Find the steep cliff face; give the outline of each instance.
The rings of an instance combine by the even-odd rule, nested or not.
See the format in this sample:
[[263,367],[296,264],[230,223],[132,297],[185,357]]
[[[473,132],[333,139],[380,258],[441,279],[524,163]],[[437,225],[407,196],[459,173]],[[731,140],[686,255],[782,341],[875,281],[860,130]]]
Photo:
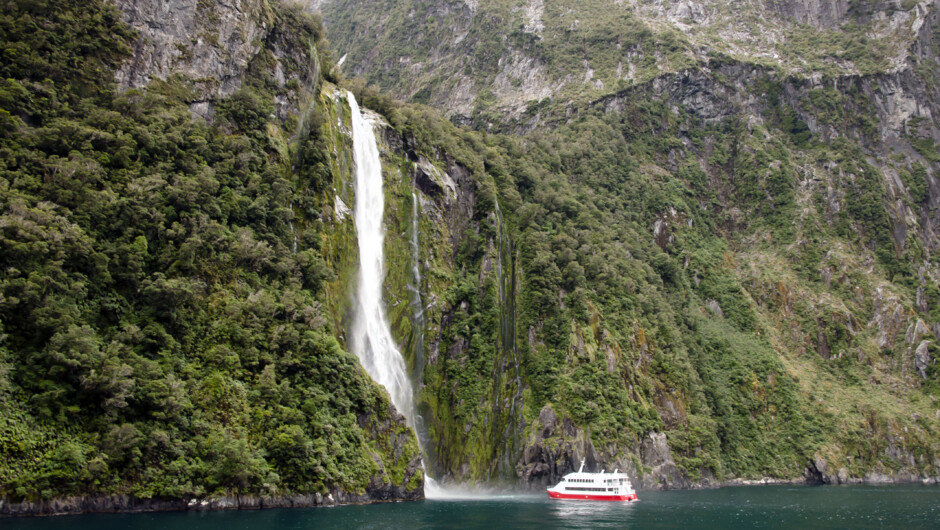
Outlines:
[[339,55],[346,55],[345,72],[363,77],[400,98],[430,103],[461,119],[481,125],[504,123],[506,112],[512,118],[546,104],[595,97],[708,61],[716,55],[771,67],[785,73],[806,76],[905,70],[912,47],[929,12],[938,10],[936,2],[820,2],[805,0],[736,3],[719,0],[668,2],[612,2],[593,0],[578,3],[531,1],[449,2],[353,2],[329,0],[309,5],[323,13]]
[[[19,163],[3,164],[0,205],[0,328],[0,514],[13,515],[111,510],[222,509],[316,505],[423,498],[423,471],[416,437],[386,395],[338,341],[325,302],[324,284],[335,273],[323,257],[325,230],[319,218],[330,185],[329,155],[343,148],[326,136],[318,117],[333,111],[320,99],[322,26],[295,6],[264,2],[211,5],[205,2],[123,3],[123,13],[106,2],[38,2],[12,4],[4,13],[0,41],[19,52],[0,62],[3,77],[0,144]],[[137,35],[121,21],[122,14],[143,27]],[[56,286],[41,294],[34,288],[51,280]],[[42,179],[43,167],[62,178]]]
[[[938,464],[931,350],[938,329],[937,202],[937,2],[703,2],[567,3],[537,2],[428,2],[353,10],[344,2],[319,2],[349,74],[361,75],[398,95],[438,106],[455,121],[528,133],[518,143],[491,139],[482,166],[495,179],[498,201],[513,202],[507,234],[517,249],[518,317],[514,339],[522,374],[497,408],[450,422],[472,440],[477,422],[501,422],[510,410],[511,449],[492,452],[497,442],[448,449],[440,471],[457,480],[498,480],[504,471],[530,485],[550,483],[584,457],[599,465],[629,469],[644,486],[676,487],[766,476],[797,480],[934,480]],[[472,364],[486,348],[449,315],[439,325],[461,372],[484,374]],[[425,391],[444,388],[452,406],[487,410],[493,399],[473,390],[473,379],[436,379],[434,368],[424,374]],[[511,466],[493,466],[493,456],[509,454]],[[458,251],[457,268],[477,263]],[[461,440],[445,430],[436,439]],[[592,226],[585,211],[603,222]]]
[[123,11],[126,22],[140,34],[131,58],[116,74],[119,85],[124,88],[137,88],[145,86],[153,79],[165,79],[172,75],[182,75],[200,84],[204,96],[228,96],[241,86],[250,60],[260,51],[274,19],[271,8],[265,0],[235,0],[209,3],[197,0],[166,0],[156,1],[120,0],[115,3]]
[[212,3],[194,0],[164,0],[156,2],[131,0],[119,0],[115,3],[123,11],[125,22],[138,33],[131,56],[114,74],[120,89],[143,88],[154,80],[183,79],[193,90],[189,102],[191,110],[204,118],[211,117],[213,99],[230,96],[243,86],[253,62],[257,68],[267,70],[280,89],[296,80],[285,94],[279,95],[275,103],[278,117],[282,120],[298,112],[300,103],[309,99],[321,76],[321,60],[317,48],[296,47],[296,32],[313,30],[283,24],[279,9],[289,9],[282,6],[274,7],[266,0],[234,0],[230,2]]
[[[517,283],[514,252],[492,188],[492,176],[427,141],[425,127],[442,127],[441,117],[410,114],[393,126],[380,116],[369,113],[377,126],[385,176],[386,208],[386,264],[385,299],[392,328],[410,367],[417,391],[418,429],[426,455],[425,464],[433,475],[447,480],[488,481],[514,477],[516,426],[520,414],[522,385],[515,341],[515,303]],[[345,149],[335,150],[331,163],[334,194],[324,218],[330,228],[328,254],[339,272],[328,288],[328,299],[338,329],[348,329],[356,264],[354,230],[347,205],[355,201],[350,159]],[[346,133],[341,112],[327,119],[331,137],[342,139]],[[341,109],[346,95],[332,87],[323,92],[329,107]],[[458,143],[453,148],[467,149]]]
[[[14,510],[56,510],[40,498],[95,492],[67,506],[131,506],[122,495],[195,500],[220,506],[285,505],[421,497],[420,440],[429,474],[446,481],[542,487],[587,459],[590,468],[626,469],[642,487],[685,487],[766,478],[828,482],[903,480],[936,481],[940,467],[937,336],[940,332],[938,64],[938,3],[770,1],[737,7],[726,2],[378,2],[354,11],[348,2],[322,2],[348,73],[362,73],[401,96],[440,106],[456,121],[519,132],[511,136],[458,128],[428,107],[398,104],[357,82],[342,82],[322,56],[322,30],[292,3],[119,2],[138,35],[113,31],[118,56],[55,79],[82,113],[44,107],[50,90],[29,61],[4,69],[0,141],[30,161],[3,174],[14,198],[2,203],[0,328],[0,440],[8,440],[0,471]],[[420,421],[414,434],[344,348],[356,281],[355,197],[347,87],[377,125],[384,170],[387,313],[415,383]],[[762,23],[745,32],[734,16]],[[80,77],[82,71],[106,76],[97,84]]]
[[[842,23],[849,11],[849,0],[826,1],[812,0],[770,0],[767,4],[771,11],[781,17],[789,19],[818,28],[826,28],[836,26]],[[882,8],[876,11],[885,11],[884,6]]]

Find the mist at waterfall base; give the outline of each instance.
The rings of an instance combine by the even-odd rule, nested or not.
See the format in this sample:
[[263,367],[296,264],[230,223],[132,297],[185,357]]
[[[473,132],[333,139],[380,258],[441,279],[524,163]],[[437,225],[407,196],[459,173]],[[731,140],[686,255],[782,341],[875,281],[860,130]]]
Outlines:
[[[372,123],[364,117],[353,94],[347,93],[351,114],[355,175],[355,203],[353,215],[357,234],[360,263],[354,313],[348,340],[349,348],[358,358],[372,379],[386,388],[396,409],[404,415],[409,426],[417,433],[419,423],[414,404],[414,392],[404,359],[391,333],[382,298],[382,286],[385,276],[384,245],[384,190],[380,156]],[[425,465],[425,497],[449,498],[466,496],[468,492],[461,488],[441,487],[427,473]],[[417,226],[412,235],[414,247],[417,251]],[[413,273],[420,282],[420,272],[416,269]],[[417,209],[417,198],[413,196],[415,212]],[[416,303],[421,304],[419,294]],[[422,446],[422,455],[426,454]]]

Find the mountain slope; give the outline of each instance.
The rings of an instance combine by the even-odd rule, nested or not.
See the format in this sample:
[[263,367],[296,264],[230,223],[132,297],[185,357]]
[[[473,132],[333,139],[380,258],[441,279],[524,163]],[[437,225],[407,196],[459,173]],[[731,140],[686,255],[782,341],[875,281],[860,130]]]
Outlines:
[[[353,12],[343,2],[329,19],[332,41],[376,45],[372,64],[348,54],[344,71],[358,69],[397,94],[443,107],[399,103],[358,79],[345,80],[331,62],[322,29],[294,3],[246,0],[217,4],[172,0],[166,13],[137,0],[76,2],[9,6],[2,19],[0,263],[0,492],[5,510],[53,511],[62,496],[106,497],[66,509],[185,507],[194,498],[218,505],[270,506],[421,497],[420,443],[428,474],[442,481],[536,487],[554,481],[579,463],[625,470],[643,487],[684,487],[766,478],[818,482],[937,480],[940,474],[938,213],[940,209],[938,11],[935,3],[748,2],[739,13],[764,24],[735,38],[725,3],[415,2]],[[385,179],[385,300],[393,331],[412,373],[421,420],[414,434],[345,348],[359,260],[350,208],[355,198],[347,89],[376,121]],[[907,21],[884,39],[901,49],[848,64],[822,46],[830,32],[847,42],[894,20]],[[803,35],[825,56],[804,68],[801,50],[773,40],[774,28]],[[782,58],[760,59],[766,46]]]
[[[180,509],[213,499],[213,506],[287,506],[423,496],[417,441],[384,392],[337,342],[322,302],[324,285],[333,275],[321,255],[322,230],[302,212],[315,211],[327,181],[317,172],[329,149],[318,128],[297,128],[298,108],[314,97],[321,82],[316,55],[323,34],[318,22],[298,10],[264,2],[266,34],[242,66],[238,88],[206,105],[201,80],[155,76],[140,90],[116,91],[115,71],[147,45],[122,22],[119,10],[103,2],[5,2],[0,30],[4,54],[0,100],[2,159],[0,222],[0,492],[3,513],[131,509]],[[211,123],[192,112],[209,109]],[[278,102],[285,119],[275,117]]]
[[575,3],[555,0],[410,1],[406,2],[325,0],[311,3],[311,8],[322,11],[337,53],[348,57],[343,67],[349,75],[361,76],[401,99],[430,103],[466,120],[495,108],[516,118],[531,105],[548,102],[561,103],[615,91],[682,69],[701,66],[714,57],[725,57],[775,69],[785,75],[805,77],[895,72],[908,68],[911,48],[930,13],[937,9],[935,2],[768,0],[745,2],[714,0],[672,2],[589,0]]
[[[425,367],[426,416],[450,449],[438,461],[447,475],[466,480],[520,479],[530,484],[550,483],[582,457],[636,472],[644,485],[678,485],[739,477],[807,477],[815,481],[915,479],[937,475],[937,412],[934,402],[938,293],[938,94],[938,3],[696,2],[496,2],[357,3],[319,2],[346,74],[360,76],[395,95],[438,106],[455,121],[485,129],[523,132],[519,138],[485,134],[476,150],[482,170],[493,175],[517,257],[516,363],[500,361],[463,373],[487,348],[474,331],[486,325],[486,290],[446,299],[452,315],[441,319],[442,368]],[[480,228],[464,236],[467,243],[483,236],[482,249],[460,255],[482,265],[495,260],[499,237]],[[473,380],[499,377],[505,390],[482,396]],[[482,445],[455,450],[455,444],[479,431]]]

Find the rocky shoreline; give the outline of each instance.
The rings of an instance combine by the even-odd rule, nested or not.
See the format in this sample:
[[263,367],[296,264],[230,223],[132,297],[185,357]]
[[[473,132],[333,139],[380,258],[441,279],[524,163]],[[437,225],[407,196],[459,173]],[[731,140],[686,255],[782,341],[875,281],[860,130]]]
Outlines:
[[[336,490],[327,494],[287,495],[274,497],[246,495],[167,500],[163,499],[139,499],[127,495],[66,497],[40,501],[13,502],[7,499],[0,499],[0,518],[15,517],[72,515],[99,513],[135,513],[173,511],[199,511],[252,510],[286,508],[302,508],[424,500],[422,491],[406,497],[378,497],[368,494],[358,495]],[[940,485],[940,477],[893,477],[874,473],[861,478],[853,477],[838,481],[816,481],[809,477],[745,479],[740,478],[714,483],[693,483],[689,489],[708,489],[743,486],[798,485],[874,485],[909,484]]]
[[7,499],[0,499],[0,518],[7,517],[74,515],[96,513],[132,513],[174,511],[254,510],[280,508],[300,508],[419,500],[424,498],[423,491],[418,490],[399,497],[369,494],[354,494],[336,490],[325,495],[319,493],[275,496],[239,495],[203,498],[177,499],[141,499],[126,495],[96,496],[80,496],[57,498],[47,500],[14,502]]

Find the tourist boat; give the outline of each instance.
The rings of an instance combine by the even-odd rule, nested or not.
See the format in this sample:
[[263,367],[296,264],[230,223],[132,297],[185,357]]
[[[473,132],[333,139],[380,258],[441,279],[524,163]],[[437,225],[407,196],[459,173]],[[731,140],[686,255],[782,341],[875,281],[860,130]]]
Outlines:
[[612,473],[605,473],[602,469],[601,473],[583,473],[584,461],[583,459],[578,472],[566,474],[556,486],[547,489],[549,497],[553,499],[561,499],[607,501],[634,501],[638,499],[627,475],[616,470]]

